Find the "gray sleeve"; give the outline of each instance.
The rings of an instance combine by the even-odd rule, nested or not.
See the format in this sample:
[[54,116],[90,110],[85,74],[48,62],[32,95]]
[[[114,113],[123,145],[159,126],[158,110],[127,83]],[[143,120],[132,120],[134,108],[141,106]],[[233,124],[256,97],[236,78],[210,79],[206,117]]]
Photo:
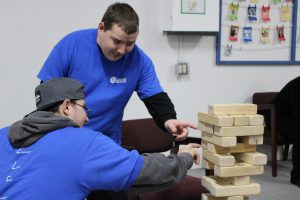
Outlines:
[[171,187],[177,183],[187,174],[187,170],[191,168],[193,164],[193,158],[191,154],[187,153],[173,154],[166,156],[160,153],[154,153],[150,154],[143,154],[144,158],[144,163],[141,171],[136,181],[129,191],[130,194],[136,194],[148,192],[152,192],[162,190]]

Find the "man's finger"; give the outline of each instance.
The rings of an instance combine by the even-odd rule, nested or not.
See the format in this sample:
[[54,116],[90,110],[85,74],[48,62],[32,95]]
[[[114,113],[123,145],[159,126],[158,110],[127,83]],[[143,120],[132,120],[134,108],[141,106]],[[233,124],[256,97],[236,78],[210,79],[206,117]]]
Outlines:
[[190,122],[187,122],[187,125],[189,128],[198,129],[198,126]]
[[200,144],[196,143],[189,143],[188,146],[192,148],[200,148],[202,146]]
[[200,163],[200,155],[197,155],[195,159],[195,164],[199,165]]

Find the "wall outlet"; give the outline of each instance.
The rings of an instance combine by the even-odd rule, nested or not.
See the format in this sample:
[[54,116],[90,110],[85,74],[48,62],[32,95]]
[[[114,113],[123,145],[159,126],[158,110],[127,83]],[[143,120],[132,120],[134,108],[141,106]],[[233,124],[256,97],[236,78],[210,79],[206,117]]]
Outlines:
[[175,67],[175,72],[177,76],[187,75],[188,73],[188,63],[186,62],[179,62],[181,63],[177,63]]

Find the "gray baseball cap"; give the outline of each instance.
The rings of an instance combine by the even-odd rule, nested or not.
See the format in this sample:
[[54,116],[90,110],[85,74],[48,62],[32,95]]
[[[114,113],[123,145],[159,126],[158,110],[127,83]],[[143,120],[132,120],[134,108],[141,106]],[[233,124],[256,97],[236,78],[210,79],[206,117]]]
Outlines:
[[84,88],[83,84],[76,80],[68,78],[54,78],[44,82],[35,88],[35,97],[37,110],[41,110],[39,111],[45,110],[50,107],[61,101],[64,101],[65,99],[76,100],[80,99],[84,99],[84,92],[83,88]]

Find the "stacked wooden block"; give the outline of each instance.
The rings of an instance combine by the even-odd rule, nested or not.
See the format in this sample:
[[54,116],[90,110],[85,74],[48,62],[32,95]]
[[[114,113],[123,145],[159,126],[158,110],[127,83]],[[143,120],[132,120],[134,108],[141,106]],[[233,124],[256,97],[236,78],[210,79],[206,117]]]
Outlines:
[[257,114],[257,106],[254,104],[217,104],[208,106],[208,113],[199,112],[198,116],[199,122],[199,128],[202,133],[202,137],[203,157],[205,168],[214,170],[214,176],[202,176],[202,185],[210,191],[210,194],[202,194],[202,200],[247,200],[249,195],[259,194],[261,189],[260,185],[251,180],[249,176],[254,175],[262,174],[264,170],[264,166],[267,161],[267,156],[256,151],[256,145],[263,143],[263,116]]

